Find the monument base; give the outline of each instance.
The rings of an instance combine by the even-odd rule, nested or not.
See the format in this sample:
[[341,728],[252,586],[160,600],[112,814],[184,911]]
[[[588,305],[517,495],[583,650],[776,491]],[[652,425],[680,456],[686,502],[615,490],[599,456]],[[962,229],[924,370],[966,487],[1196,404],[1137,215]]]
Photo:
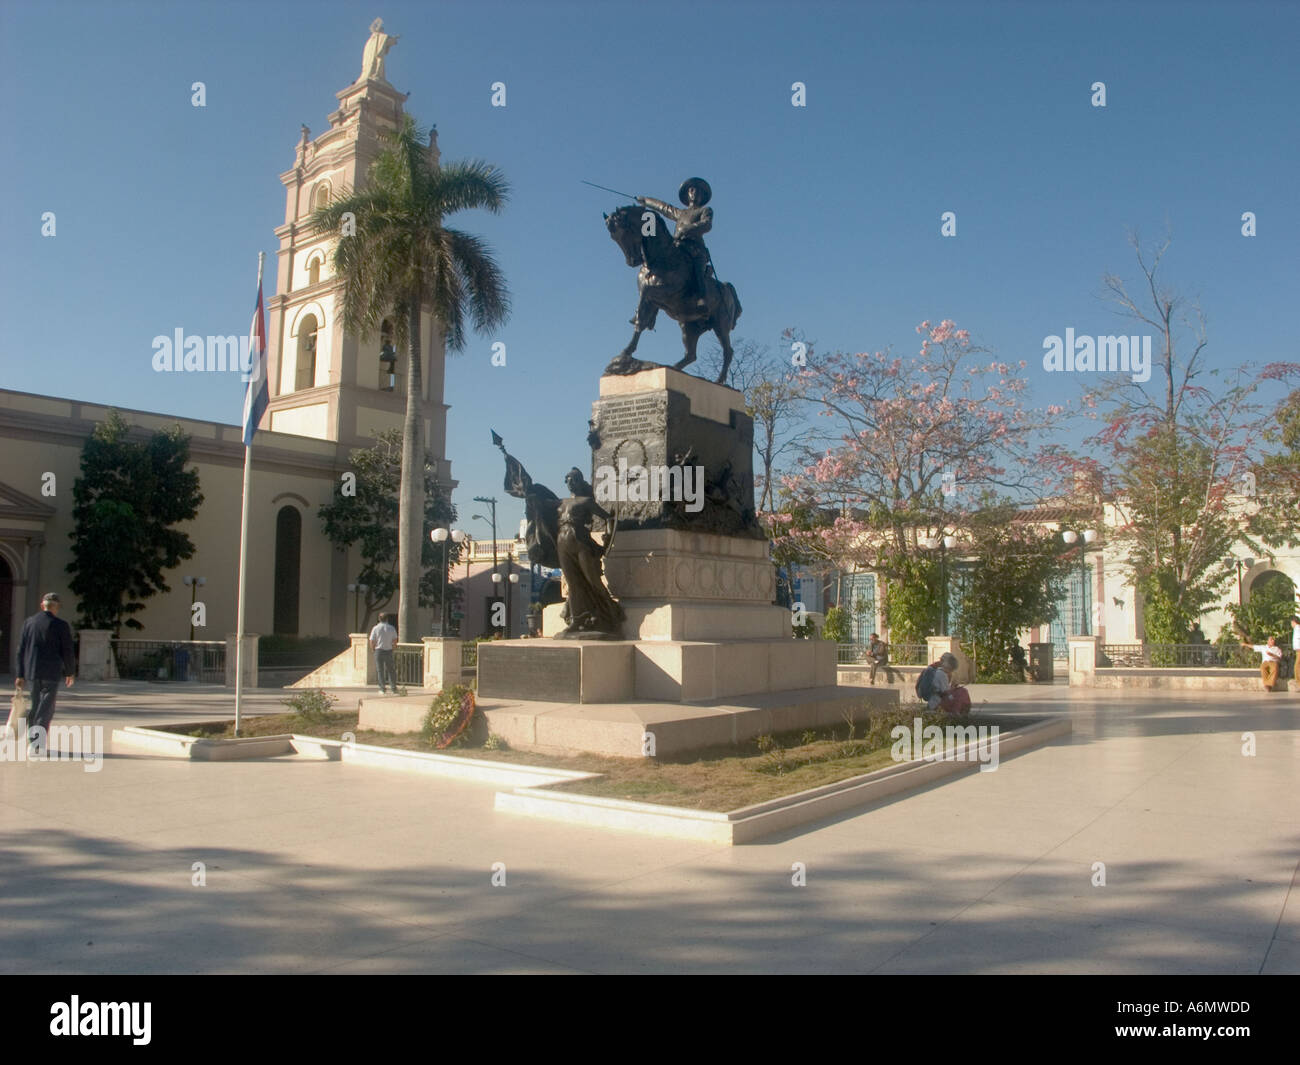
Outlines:
[[478,654],[478,691],[481,698],[573,703],[599,703],[640,701],[695,702],[836,685],[837,645],[825,640],[797,640],[788,638],[710,641],[648,640],[618,642],[538,639],[480,643]]

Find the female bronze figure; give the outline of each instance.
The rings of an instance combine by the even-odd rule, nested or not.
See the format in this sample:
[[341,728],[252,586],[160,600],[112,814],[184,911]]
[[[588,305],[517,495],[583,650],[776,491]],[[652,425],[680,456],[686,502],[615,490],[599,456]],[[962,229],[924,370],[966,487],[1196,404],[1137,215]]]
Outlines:
[[576,467],[570,470],[565,479],[571,495],[559,503],[556,546],[568,593],[563,613],[568,627],[555,638],[576,639],[620,639],[623,612],[603,583],[601,560],[605,550],[591,538],[591,527],[597,519],[610,523],[610,516],[595,499],[593,489]]

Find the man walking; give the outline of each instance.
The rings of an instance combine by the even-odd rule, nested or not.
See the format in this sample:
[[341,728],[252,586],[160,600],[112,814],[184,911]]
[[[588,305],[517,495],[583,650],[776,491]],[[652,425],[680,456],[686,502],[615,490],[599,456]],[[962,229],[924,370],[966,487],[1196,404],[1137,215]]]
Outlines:
[[393,694],[397,693],[394,649],[398,638],[396,628],[388,622],[392,615],[381,615],[379,621],[369,634],[369,643],[375,653],[380,694],[384,694],[386,681]]
[[54,714],[57,689],[61,678],[68,688],[74,683],[75,661],[71,629],[67,622],[57,617],[61,606],[58,595],[51,592],[42,597],[42,610],[25,621],[20,637],[15,687],[20,693],[26,681],[31,681],[31,706],[27,723],[30,749],[35,754],[45,749],[50,725]]

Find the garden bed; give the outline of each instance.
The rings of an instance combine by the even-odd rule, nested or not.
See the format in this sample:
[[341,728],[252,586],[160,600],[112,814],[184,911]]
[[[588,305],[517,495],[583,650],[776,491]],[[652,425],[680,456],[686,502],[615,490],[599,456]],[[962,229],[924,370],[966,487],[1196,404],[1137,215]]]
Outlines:
[[[852,727],[847,722],[834,727],[770,736],[674,758],[628,758],[580,753],[570,755],[478,747],[450,748],[439,753],[481,760],[598,774],[599,778],[553,785],[555,790],[613,799],[638,801],[696,810],[723,811],[740,809],[834,783],[897,764],[891,755],[891,730],[900,723],[911,730],[915,717],[922,717],[922,726],[954,724],[995,727],[1004,735],[1037,723],[1042,719],[973,713],[961,719],[904,708],[874,715]],[[350,732],[355,743],[408,751],[433,752],[433,748],[417,733],[398,734],[358,730],[356,712],[336,712],[313,724],[305,724],[293,714],[259,716],[243,720],[241,734],[245,737],[293,734],[336,740]],[[233,739],[233,721],[161,726],[166,731],[207,739]]]

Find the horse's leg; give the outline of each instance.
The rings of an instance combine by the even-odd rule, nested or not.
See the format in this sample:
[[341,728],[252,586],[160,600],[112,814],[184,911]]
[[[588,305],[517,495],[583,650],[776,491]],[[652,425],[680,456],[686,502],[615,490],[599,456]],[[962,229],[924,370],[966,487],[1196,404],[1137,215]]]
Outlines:
[[620,358],[629,358],[636,351],[641,333],[641,328],[638,324],[629,343],[620,353]]
[[723,363],[719,374],[716,380],[717,384],[725,384],[734,353],[730,340],[730,330],[719,326],[715,327],[714,331],[721,344],[723,355]]
[[696,361],[696,353],[699,337],[702,331],[697,323],[688,321],[681,324],[685,354],[684,358],[675,364],[674,368],[680,370]]

